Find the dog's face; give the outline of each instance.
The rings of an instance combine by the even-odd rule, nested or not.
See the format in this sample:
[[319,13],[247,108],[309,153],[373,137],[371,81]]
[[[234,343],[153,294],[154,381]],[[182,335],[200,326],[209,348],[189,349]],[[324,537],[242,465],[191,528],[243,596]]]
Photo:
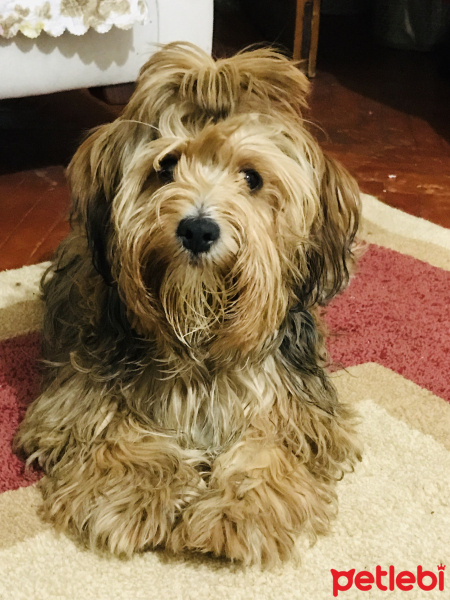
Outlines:
[[142,70],[137,89],[121,119],[96,131],[80,148],[69,169],[74,201],[74,225],[86,228],[95,266],[109,285],[115,285],[127,308],[129,321],[139,334],[207,351],[211,355],[258,350],[277,334],[289,310],[327,300],[343,287],[348,275],[346,264],[357,223],[358,191],[351,178],[331,160],[326,159],[303,125],[301,110],[305,106],[306,80],[294,65],[271,51],[255,51],[215,63],[198,50],[186,45],[172,45],[156,54]]

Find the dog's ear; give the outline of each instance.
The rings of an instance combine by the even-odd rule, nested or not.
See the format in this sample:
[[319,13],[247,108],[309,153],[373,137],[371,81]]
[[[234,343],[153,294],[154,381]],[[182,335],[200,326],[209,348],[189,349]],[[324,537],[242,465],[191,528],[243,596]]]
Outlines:
[[91,132],[77,151],[67,169],[67,174],[72,200],[72,206],[70,219],[72,227],[85,232],[92,257],[92,261],[95,268],[109,286],[113,283],[108,256],[108,240],[110,236],[111,220],[111,204],[123,174],[123,167],[133,135],[128,128],[136,126],[118,121],[102,126]]
[[306,305],[311,305],[316,303],[325,304],[334,296],[347,286],[354,262],[352,246],[358,228],[360,209],[360,195],[357,183],[343,167],[331,158],[325,156],[322,170],[319,174],[319,194],[320,204],[318,214],[313,224],[311,232],[311,244],[308,251],[307,258],[308,274],[300,296]]
[[[259,113],[299,115],[305,107],[309,83],[305,75],[284,55],[271,49],[263,48],[243,51],[230,58],[224,58],[216,61],[201,49],[191,44],[178,42],[166,45],[161,51],[155,53],[141,70],[135,92],[124,112],[124,116],[156,124],[164,111],[170,112],[170,107],[176,103],[178,113],[195,114],[195,123],[203,118],[216,120],[233,114],[255,112]],[[184,120],[185,125],[190,122],[188,115]]]
[[285,368],[282,374],[286,381],[288,389],[297,388],[297,396],[313,402],[328,414],[334,414],[335,393],[333,387],[329,382],[324,369],[327,364],[327,359],[324,342],[324,333],[317,324],[313,314],[307,310],[292,310],[287,313],[286,317],[279,330],[279,338],[281,342],[278,349],[280,362]]

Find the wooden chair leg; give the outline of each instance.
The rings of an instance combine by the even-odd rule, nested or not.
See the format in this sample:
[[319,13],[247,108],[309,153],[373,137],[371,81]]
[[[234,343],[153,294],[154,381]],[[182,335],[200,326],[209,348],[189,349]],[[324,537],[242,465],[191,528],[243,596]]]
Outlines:
[[309,77],[314,77],[316,73],[316,64],[319,34],[320,14],[320,0],[297,0],[293,58],[300,62],[301,66],[305,67],[306,72]]

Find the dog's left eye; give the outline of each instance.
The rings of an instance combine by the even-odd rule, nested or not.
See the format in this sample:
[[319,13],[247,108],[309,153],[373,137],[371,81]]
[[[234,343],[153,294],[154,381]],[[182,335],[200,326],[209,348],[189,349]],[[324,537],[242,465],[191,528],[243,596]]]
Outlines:
[[262,188],[263,182],[262,176],[254,169],[243,169],[242,172],[248,186],[251,191],[256,191]]
[[161,160],[159,164],[159,169],[157,172],[159,179],[164,183],[170,183],[174,181],[174,171],[179,159],[174,155],[168,155]]

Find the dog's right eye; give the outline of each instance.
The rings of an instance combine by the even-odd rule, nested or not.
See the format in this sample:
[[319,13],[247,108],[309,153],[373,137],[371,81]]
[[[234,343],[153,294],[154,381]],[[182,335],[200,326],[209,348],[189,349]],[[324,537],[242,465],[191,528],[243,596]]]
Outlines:
[[168,155],[161,160],[159,164],[159,168],[157,172],[158,176],[162,183],[168,184],[174,181],[174,171],[179,159],[174,155]]
[[249,168],[247,169],[243,169],[242,171],[245,180],[249,188],[252,192],[258,191],[263,185],[263,180],[261,175],[254,169]]

